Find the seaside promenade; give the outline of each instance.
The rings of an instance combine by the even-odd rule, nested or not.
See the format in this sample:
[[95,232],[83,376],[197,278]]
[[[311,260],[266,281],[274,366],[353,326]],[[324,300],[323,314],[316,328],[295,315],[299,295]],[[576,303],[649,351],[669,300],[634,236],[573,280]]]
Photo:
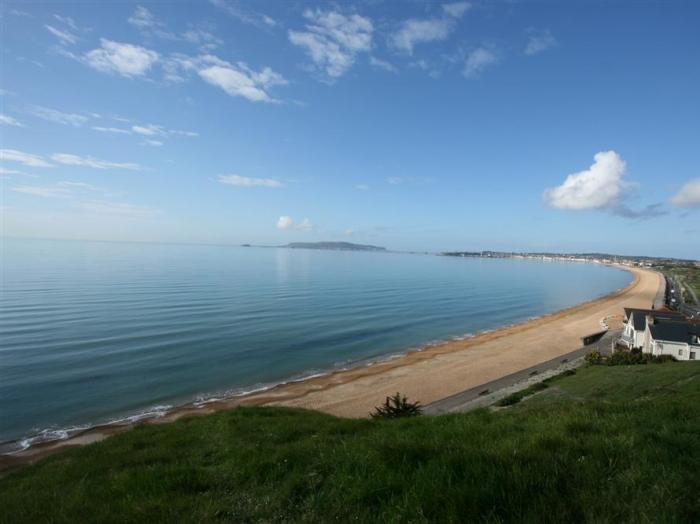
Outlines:
[[624,307],[652,307],[664,283],[662,277],[658,272],[628,267],[635,277],[633,282],[622,290],[602,298],[536,319],[464,340],[453,341],[390,361],[343,371],[274,389],[248,398],[243,403],[280,405],[314,409],[345,417],[364,417],[387,396],[398,392],[427,405],[563,356],[581,347],[581,337],[600,330],[604,322],[613,330],[620,327]]

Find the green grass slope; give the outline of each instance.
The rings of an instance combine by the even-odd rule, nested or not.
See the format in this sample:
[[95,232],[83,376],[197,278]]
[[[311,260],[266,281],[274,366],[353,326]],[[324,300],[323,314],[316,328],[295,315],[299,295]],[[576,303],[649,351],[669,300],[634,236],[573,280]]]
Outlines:
[[340,419],[309,411],[269,408],[243,408],[160,426],[144,426],[103,442],[57,455],[0,479],[0,522],[175,522],[228,521],[233,522],[346,521],[369,522],[475,521],[582,522],[700,522],[700,503],[697,490],[700,473],[700,363],[671,363],[662,365],[589,367],[551,382],[548,388],[508,409],[390,421]]

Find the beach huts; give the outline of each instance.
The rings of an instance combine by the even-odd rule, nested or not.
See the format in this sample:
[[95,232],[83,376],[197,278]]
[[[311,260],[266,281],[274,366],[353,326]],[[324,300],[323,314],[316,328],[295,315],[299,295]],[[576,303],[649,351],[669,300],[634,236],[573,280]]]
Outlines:
[[681,314],[671,311],[625,308],[624,328],[620,337],[615,341],[617,346],[629,349],[636,349],[656,356],[667,355],[671,356],[678,360],[700,360],[700,324],[691,322]]

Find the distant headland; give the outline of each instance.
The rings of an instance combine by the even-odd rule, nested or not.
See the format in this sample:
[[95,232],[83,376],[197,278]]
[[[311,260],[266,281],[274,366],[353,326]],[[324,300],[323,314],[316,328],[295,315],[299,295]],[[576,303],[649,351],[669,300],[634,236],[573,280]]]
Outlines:
[[370,245],[357,244],[348,242],[338,242],[323,241],[319,242],[295,242],[279,246],[266,245],[268,246],[248,244],[242,244],[241,247],[273,247],[280,248],[303,249],[329,250],[344,251],[362,251],[383,252],[387,251],[385,247]]
[[297,249],[308,249],[331,250],[358,251],[386,251],[386,248],[372,245],[366,245],[347,242],[294,242],[282,247]]

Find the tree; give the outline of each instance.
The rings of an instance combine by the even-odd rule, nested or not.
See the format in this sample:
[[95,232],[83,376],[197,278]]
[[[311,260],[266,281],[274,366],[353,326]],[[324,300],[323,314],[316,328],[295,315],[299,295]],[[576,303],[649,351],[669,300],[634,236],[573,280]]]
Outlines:
[[406,397],[397,392],[395,395],[386,397],[385,401],[382,405],[375,408],[375,411],[371,413],[371,418],[396,418],[417,416],[421,414],[422,408],[419,402],[409,402]]

